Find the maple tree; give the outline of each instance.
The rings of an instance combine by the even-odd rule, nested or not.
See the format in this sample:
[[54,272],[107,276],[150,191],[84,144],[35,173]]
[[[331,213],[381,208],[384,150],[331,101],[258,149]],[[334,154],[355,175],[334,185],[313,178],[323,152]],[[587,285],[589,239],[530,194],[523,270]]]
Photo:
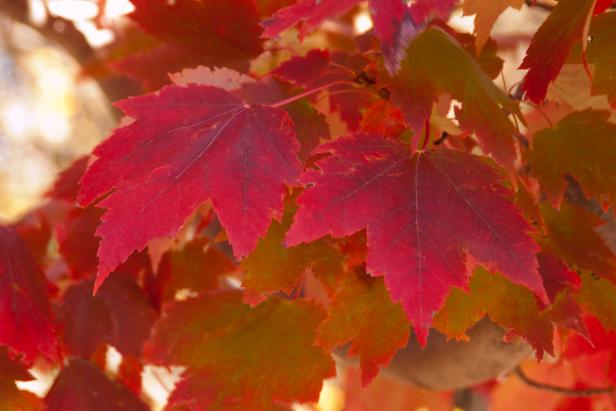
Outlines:
[[[324,380],[347,373],[347,410],[367,410],[375,401],[387,410],[463,406],[450,391],[475,393],[496,409],[590,410],[616,408],[616,158],[615,6],[604,0],[560,0],[555,3],[515,0],[368,0],[133,0],[132,27],[92,63],[108,68],[97,76],[129,76],[144,92],[113,103],[123,117],[107,139],[60,174],[41,205],[16,222],[0,226],[0,410],[148,410],[152,402],[143,391],[142,372],[147,367],[180,367],[178,382],[168,392],[167,410],[281,410],[318,401]],[[518,14],[523,7],[540,7],[547,16],[530,40],[519,69],[527,69],[522,80],[509,89],[503,85],[502,41],[490,37],[494,23],[506,9]],[[28,369],[58,370],[44,399],[19,389],[15,382],[33,379]],[[327,22],[344,23],[362,13],[370,15],[374,27],[365,33],[326,30]],[[456,9],[475,17],[474,33],[460,33],[447,21]],[[382,368],[433,392],[388,380]],[[106,360],[112,346],[121,357],[117,371]],[[403,403],[389,402],[386,392],[397,392]]]

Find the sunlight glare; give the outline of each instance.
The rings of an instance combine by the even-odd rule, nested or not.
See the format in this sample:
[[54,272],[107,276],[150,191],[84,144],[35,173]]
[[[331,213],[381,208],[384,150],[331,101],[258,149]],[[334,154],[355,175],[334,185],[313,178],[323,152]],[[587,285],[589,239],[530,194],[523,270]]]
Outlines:
[[354,28],[355,33],[359,35],[365,33],[370,30],[373,26],[373,22],[367,10],[356,15],[353,22]]

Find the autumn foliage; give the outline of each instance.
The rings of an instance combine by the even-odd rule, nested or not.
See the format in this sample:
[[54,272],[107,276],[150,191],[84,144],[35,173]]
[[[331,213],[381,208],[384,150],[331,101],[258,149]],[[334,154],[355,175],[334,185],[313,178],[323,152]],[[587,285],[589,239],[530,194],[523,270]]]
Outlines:
[[[546,18],[532,38],[519,69],[528,69],[522,82],[503,88],[500,44],[490,37],[492,25],[504,10],[538,6],[535,1],[509,0],[368,0],[131,0],[136,8],[129,17],[139,29],[118,40],[114,52],[100,58],[109,75],[125,75],[140,83],[144,93],[113,103],[124,116],[109,137],[59,175],[44,203],[15,224],[0,226],[0,410],[148,410],[152,404],[142,390],[141,372],[146,366],[182,367],[180,380],[171,389],[166,410],[283,410],[295,403],[316,403],[324,380],[336,376],[336,357],[347,347],[345,358],[358,362],[361,375],[347,386],[346,410],[452,408],[452,393],[430,393],[376,377],[407,344],[429,345],[433,334],[473,344],[469,331],[486,316],[504,330],[504,340],[532,346],[533,359],[524,364],[525,376],[545,387],[532,387],[515,376],[471,387],[496,410],[574,410],[613,409],[616,403],[616,198],[616,16],[610,0],[561,0],[546,9]],[[14,382],[31,379],[28,369],[33,366],[58,373],[44,400],[18,389]],[[325,22],[346,21],[364,9],[370,14],[374,27],[364,34],[324,33]],[[446,22],[456,8],[475,17],[475,33],[459,33]],[[110,372],[104,358],[110,346],[123,356],[118,371]],[[409,394],[401,404],[387,404],[387,389]],[[308,43],[320,35],[320,46],[310,50],[296,36]]]

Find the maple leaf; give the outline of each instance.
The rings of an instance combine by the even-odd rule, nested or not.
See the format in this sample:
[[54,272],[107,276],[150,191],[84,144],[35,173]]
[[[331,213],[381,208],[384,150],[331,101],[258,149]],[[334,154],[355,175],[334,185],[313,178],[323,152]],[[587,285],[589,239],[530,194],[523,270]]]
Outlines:
[[504,62],[498,55],[498,44],[493,39],[489,38],[480,50],[475,43],[476,37],[468,33],[462,33],[454,31],[445,26],[446,31],[459,42],[461,47],[469,54],[474,57],[481,68],[490,78],[494,80],[500,75],[503,68]]
[[18,358],[13,358],[9,352],[8,347],[4,346],[0,346],[0,380],[8,380],[29,381],[34,379],[24,364],[20,362]]
[[613,387],[616,382],[616,352],[614,348],[616,345],[616,332],[606,329],[598,319],[592,316],[588,315],[584,317],[584,322],[589,332],[590,338],[583,338],[577,335],[572,336],[568,339],[562,357],[574,366],[577,378],[584,386],[599,387],[609,386]]
[[475,15],[474,25],[474,29],[476,36],[476,47],[481,50],[489,38],[492,27],[498,18],[507,8],[511,7],[519,10],[524,4],[524,0],[465,0],[463,4],[463,15]]
[[314,345],[315,329],[325,316],[321,308],[308,300],[289,301],[271,299],[253,309],[241,302],[241,293],[234,291],[207,294],[165,306],[162,318],[155,326],[150,339],[144,346],[144,355],[149,362],[162,365],[184,365],[189,368],[170,397],[170,405],[186,404],[198,410],[265,410],[277,403],[314,401],[318,399],[323,379],[335,375],[334,362],[324,351]]
[[[582,64],[568,63],[564,64],[558,76],[554,82],[550,84],[546,97],[546,100],[557,104],[541,107],[544,111],[551,119],[554,123],[560,121],[566,116],[572,113],[572,110],[582,111],[591,108],[597,110],[610,110],[611,107],[607,97],[603,95],[597,95],[593,90],[592,83],[593,79],[589,78],[588,73]],[[532,136],[538,131],[544,128],[554,126],[550,123],[542,124],[542,121],[534,121],[533,129],[527,131],[527,135]],[[542,115],[536,109],[535,114]]]
[[48,246],[52,236],[52,225],[56,219],[64,217],[64,213],[65,209],[64,205],[53,201],[31,211],[19,221],[12,226],[25,243],[32,256],[39,265],[44,263],[48,255]]
[[169,2],[165,0],[134,0],[135,11],[129,15],[143,30],[157,38],[159,42],[146,48],[142,47],[111,62],[110,67],[142,83],[146,90],[155,90],[169,83],[168,73],[178,72],[186,67],[194,67],[199,65],[218,66],[225,66],[245,72],[249,69],[250,59],[257,56],[263,50],[259,36],[261,30],[257,24],[259,16],[252,0],[209,0],[205,1],[193,0],[180,0],[176,2]]
[[[321,139],[326,140],[330,140],[330,130],[325,116],[317,111],[309,101],[302,99],[289,104],[285,106],[285,110],[293,121],[297,140],[300,144],[300,148],[298,156],[302,163],[305,164],[310,154],[320,143]],[[362,101],[360,98],[360,105]]]
[[587,310],[596,316],[606,328],[616,331],[616,301],[614,297],[616,294],[616,286],[611,282],[607,280],[588,273],[582,273],[581,278],[582,282],[577,297],[577,301]]
[[187,86],[190,84],[201,84],[219,87],[225,90],[230,91],[240,88],[243,84],[256,82],[253,78],[239,72],[225,67],[219,68],[211,68],[203,66],[199,66],[193,69],[185,69],[180,72],[170,74],[169,77],[173,83],[182,86]]
[[221,251],[210,244],[207,238],[196,238],[177,250],[172,250],[164,255],[161,261],[156,280],[157,293],[161,302],[173,301],[177,292],[184,289],[199,292],[215,289],[218,285],[220,276],[235,270],[234,265],[230,258]]
[[294,0],[256,0],[256,6],[259,11],[259,15],[264,18],[269,17],[277,11],[281,9],[290,5],[296,1]]
[[547,92],[548,84],[556,78],[576,42],[581,41],[585,44],[584,35],[588,33],[588,26],[596,0],[560,0],[534,35],[525,57],[519,69],[529,69],[521,86],[527,98],[536,103],[540,103],[544,98]]
[[370,0],[369,3],[370,12],[373,18],[375,34],[380,39],[380,44],[386,67],[390,74],[394,74],[400,69],[400,63],[404,57],[405,50],[409,43],[417,34],[419,30],[411,14],[411,10],[406,3],[396,0]]
[[557,255],[569,264],[584,270],[588,270],[616,282],[616,258],[603,239],[594,229],[604,223],[598,216],[582,208],[563,202],[558,210],[545,203],[540,205],[548,236],[540,241],[542,249]]
[[[307,52],[305,56],[294,56],[290,59],[284,62],[274,69],[271,74],[299,86],[305,86],[317,79],[321,80],[322,77],[327,70],[336,72],[340,69],[336,67],[330,67],[330,54],[328,50],[311,49]],[[348,72],[342,72],[340,75],[350,79]]]
[[302,22],[301,35],[303,37],[307,33],[315,29],[325,20],[343,14],[361,0],[300,0],[293,4],[279,10],[271,17],[259,23],[265,29],[262,34],[262,37],[269,38],[278,36],[282,32]]
[[594,64],[592,83],[593,92],[597,94],[606,94],[609,102],[613,108],[616,108],[616,57],[616,45],[613,40],[616,33],[616,15],[613,13],[606,13],[595,17],[591,23],[589,35],[592,40],[588,46],[587,53],[589,62]]
[[362,71],[368,63],[364,57],[358,54],[351,54],[340,52],[331,52],[320,50],[310,50],[304,57],[296,56],[283,63],[270,73],[275,76],[294,85],[302,87],[308,90],[314,90],[324,88],[328,90],[329,102],[333,111],[339,112],[342,119],[352,130],[357,129],[361,121],[363,109],[375,100],[375,95],[365,88],[359,88],[360,80],[374,83],[374,79],[368,79]]
[[64,221],[55,227],[58,240],[58,249],[70,269],[73,278],[86,278],[96,273],[96,269],[98,261],[96,254],[101,240],[95,236],[96,229],[99,224],[104,210],[91,205],[83,209],[79,208],[74,208],[70,210]]
[[[434,16],[444,19],[448,17],[455,4],[455,0],[420,0],[413,3],[410,8],[405,2],[397,0],[368,0],[369,8],[374,24],[374,29],[376,36],[379,40],[386,67],[390,74],[394,74],[400,69],[400,61],[404,58],[405,48],[421,29],[428,18]],[[300,37],[318,27],[323,21],[345,13],[360,1],[358,0],[301,0],[296,3],[278,11],[270,18],[265,20],[260,23],[265,29],[263,37],[270,38],[278,35],[283,31],[302,22]]]
[[533,139],[533,148],[529,156],[531,172],[537,177],[542,188],[550,199],[555,198],[559,200],[563,195],[566,183],[566,176],[573,177],[581,186],[585,194],[590,197],[596,197],[600,203],[609,202],[616,203],[616,163],[613,156],[616,151],[616,125],[608,121],[610,113],[606,111],[586,110],[569,114],[553,127],[542,130],[536,133]]
[[453,289],[445,304],[434,319],[434,327],[450,338],[467,339],[466,331],[486,314],[495,322],[512,333],[522,337],[528,341],[536,351],[538,358],[542,358],[544,350],[553,355],[552,337],[553,327],[549,320],[543,317],[534,295],[528,289],[512,283],[499,274],[492,274],[483,269],[479,268],[474,273],[469,286],[470,290],[468,294],[458,289]]
[[108,278],[99,291],[96,296],[92,296],[93,280],[83,281],[72,286],[64,294],[60,308],[63,315],[65,329],[63,335],[64,342],[68,349],[69,354],[88,358],[93,354],[100,344],[106,343],[115,347],[121,354],[136,356],[140,354],[142,345],[149,335],[151,327],[158,316],[156,312],[147,300],[136,283],[129,275],[114,273]]
[[[415,143],[425,123],[430,117],[432,106],[440,91],[446,92],[462,103],[462,108],[456,108],[456,117],[464,130],[476,133],[483,150],[509,169],[512,169],[515,156],[514,136],[517,132],[508,118],[508,112],[522,118],[519,109],[515,103],[493,83],[480,66],[460,45],[456,40],[439,28],[431,27],[415,38],[407,50],[407,56],[402,62],[400,71],[390,82],[391,102],[402,110],[407,122],[415,133]],[[441,63],[448,60],[447,66]],[[449,68],[456,67],[456,71]]]
[[534,254],[539,249],[526,233],[531,230],[510,200],[511,193],[502,185],[503,177],[494,166],[473,155],[451,150],[422,151],[411,155],[411,148],[405,144],[387,140],[377,135],[360,134],[323,145],[316,152],[332,154],[317,162],[318,169],[309,170],[302,176],[302,182],[309,187],[298,197],[299,210],[286,237],[286,244],[290,246],[304,242],[310,242],[327,234],[342,238],[366,227],[368,245],[367,270],[374,276],[384,275],[386,285],[394,301],[400,301],[409,318],[413,323],[420,341],[424,343],[434,313],[442,304],[451,286],[466,287],[465,252],[474,257],[479,263],[498,270],[514,282],[527,286],[544,299],[545,294]]
[[568,268],[558,257],[551,253],[547,252],[542,252],[537,255],[537,259],[539,263],[539,271],[542,276],[545,289],[550,301],[554,302],[559,293],[568,288],[579,289],[580,281],[579,276]]
[[323,347],[329,351],[338,346],[351,342],[348,355],[360,357],[362,374],[362,385],[366,386],[376,377],[380,365],[386,368],[397,350],[407,345],[410,331],[410,325],[401,306],[392,302],[381,278],[370,278],[359,270],[347,273],[341,280],[335,293],[328,314],[328,318],[317,328],[317,344]]
[[64,327],[62,337],[66,352],[72,355],[89,358],[104,340],[112,326],[112,322],[109,311],[102,299],[92,295],[92,281],[86,281],[70,287],[63,296],[60,308],[60,314],[63,320]]
[[109,379],[104,373],[88,362],[75,358],[70,360],[69,364],[62,369],[44,400],[46,406],[45,411],[96,411],[100,410],[111,411],[148,411],[149,407],[125,387]]
[[136,395],[140,395],[142,386],[142,375],[144,367],[140,359],[130,355],[127,355],[122,358],[122,361],[119,366],[117,378],[131,390]]
[[115,104],[133,119],[132,123],[115,131],[112,136],[94,150],[97,159],[83,177],[79,202],[85,206],[101,195],[114,191],[96,205],[107,210],[96,233],[102,238],[98,253],[99,259],[97,288],[105,277],[134,250],[142,250],[152,238],[175,235],[190,214],[201,204],[210,198],[237,257],[245,256],[253,250],[259,237],[264,236],[272,218],[279,218],[282,212],[286,184],[294,183],[301,166],[296,154],[299,149],[289,116],[283,110],[259,105],[250,105],[226,91],[215,87],[191,84],[186,87],[169,86],[156,93],[124,100]]
[[[153,91],[159,89],[170,82],[169,73],[174,73],[179,71],[186,67],[192,67],[200,65],[210,65],[221,64],[216,58],[209,59],[191,49],[173,44],[163,44],[156,47],[138,51],[131,54],[118,60],[113,61],[109,64],[112,69],[140,83],[143,89],[147,91]],[[246,69],[246,64],[242,62],[235,65],[229,64],[238,69]]]
[[64,170],[59,174],[55,181],[53,186],[47,191],[46,196],[59,200],[65,200],[73,204],[76,200],[79,188],[78,184],[87,167],[89,159],[89,156],[84,156],[79,158],[72,163]]
[[54,322],[46,287],[46,280],[43,273],[37,265],[23,242],[12,228],[0,227],[0,249],[3,255],[0,261],[0,344],[6,344],[13,350],[22,354],[26,361],[33,361],[40,353],[51,360],[55,360],[58,356]]
[[295,211],[293,207],[288,207],[281,222],[272,224],[266,237],[259,241],[254,252],[241,262],[240,267],[245,272],[242,285],[245,291],[243,300],[253,306],[264,300],[268,294],[282,291],[289,295],[297,285],[303,274],[309,271],[313,273],[317,279],[325,281],[328,277],[340,275],[343,270],[342,264],[343,260],[338,250],[331,244],[324,239],[308,244],[301,244],[294,247],[285,248],[282,244],[286,233],[292,222],[292,218]]
[[365,111],[360,128],[361,132],[368,133],[374,133],[381,134],[387,137],[399,137],[407,131],[401,112],[396,108],[391,105],[387,100],[379,100]]
[[[252,104],[273,104],[289,97],[289,93],[277,82],[268,77],[258,82],[248,76],[227,68],[215,69],[200,66],[194,69],[185,69],[180,73],[171,74],[170,77],[175,84],[186,86],[192,83],[208,85],[219,87],[231,92],[237,96]],[[318,145],[321,138],[329,139],[330,135],[329,128],[324,115],[320,113],[304,98],[285,104],[285,110],[294,122],[296,137],[301,146],[298,155],[302,162],[305,162],[310,152]],[[303,70],[306,71],[307,65],[303,65]]]
[[543,317],[562,327],[568,328],[587,339],[590,339],[588,330],[583,320],[583,312],[580,305],[572,293],[569,289],[563,289],[554,299],[551,305],[544,310]]
[[136,9],[128,16],[133,20],[138,23],[141,28],[164,42],[179,45],[211,59],[215,57],[219,65],[226,65],[232,68],[234,64],[246,64],[249,59],[256,56],[262,51],[261,42],[259,36],[261,31],[258,25],[258,14],[253,1],[249,0],[181,0],[174,2],[169,2],[165,0],[131,0]]

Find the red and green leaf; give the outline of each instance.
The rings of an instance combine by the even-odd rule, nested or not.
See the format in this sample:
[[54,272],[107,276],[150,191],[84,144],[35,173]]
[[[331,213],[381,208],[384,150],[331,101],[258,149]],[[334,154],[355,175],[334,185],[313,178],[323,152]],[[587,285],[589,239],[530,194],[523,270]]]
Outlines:
[[316,327],[325,317],[324,311],[312,302],[271,299],[253,309],[241,302],[241,293],[233,291],[206,294],[166,306],[162,318],[155,326],[150,340],[145,347],[145,357],[153,363],[163,365],[183,365],[188,368],[170,399],[170,405],[185,404],[197,410],[266,410],[278,403],[317,401],[323,379],[333,376],[335,372],[333,360],[321,349],[314,345]]
[[319,327],[317,331],[317,343],[328,350],[351,342],[347,355],[360,357],[362,376],[362,384],[367,386],[376,376],[380,366],[386,367],[392,359],[397,350],[403,348],[408,342],[410,331],[410,325],[401,306],[392,302],[381,278],[372,278],[360,270],[347,273],[339,283],[328,313],[328,317]]
[[[457,119],[463,129],[476,134],[483,150],[507,168],[512,169],[515,156],[514,137],[517,131],[508,117],[510,113],[521,118],[520,109],[507,95],[496,86],[474,58],[468,54],[454,38],[439,28],[431,27],[416,37],[407,50],[407,57],[401,62],[401,70],[391,81],[391,102],[402,110],[407,122],[415,133],[414,142],[417,143],[426,122],[430,117],[433,104],[440,93],[447,93],[462,103],[462,107],[457,107],[455,111]],[[447,66],[441,63],[448,60]],[[451,71],[452,66],[457,68]]]

